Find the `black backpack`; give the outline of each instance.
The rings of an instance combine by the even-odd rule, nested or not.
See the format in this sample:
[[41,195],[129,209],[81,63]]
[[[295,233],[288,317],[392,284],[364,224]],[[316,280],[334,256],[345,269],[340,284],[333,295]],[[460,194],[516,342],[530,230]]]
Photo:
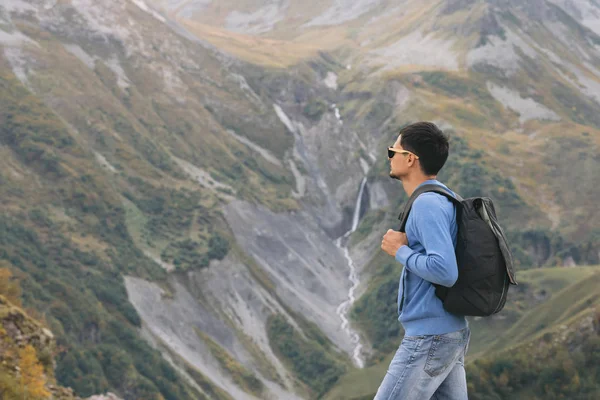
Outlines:
[[484,197],[476,197],[464,199],[457,195],[455,197],[443,187],[435,184],[427,184],[420,187],[411,195],[399,217],[401,221],[400,231],[404,233],[408,217],[413,203],[420,194],[427,192],[434,192],[449,198],[456,206],[456,220],[458,227],[456,249],[456,255],[458,267],[458,281],[450,288],[434,284],[436,296],[441,299],[445,310],[454,314],[470,316],[489,316],[502,310],[506,301],[509,284],[517,285],[514,272],[512,256],[505,236],[497,221],[494,207],[491,199]]

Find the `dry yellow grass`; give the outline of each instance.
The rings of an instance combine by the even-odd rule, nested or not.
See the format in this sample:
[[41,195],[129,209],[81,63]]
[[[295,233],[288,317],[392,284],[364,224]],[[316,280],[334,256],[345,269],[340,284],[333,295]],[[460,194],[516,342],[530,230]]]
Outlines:
[[345,32],[339,28],[326,28],[321,30],[308,32],[292,41],[286,41],[247,35],[232,32],[222,29],[188,20],[182,20],[181,23],[194,34],[200,38],[235,56],[252,63],[269,67],[284,68],[298,63],[303,60],[315,57],[319,51],[334,49],[345,43]]

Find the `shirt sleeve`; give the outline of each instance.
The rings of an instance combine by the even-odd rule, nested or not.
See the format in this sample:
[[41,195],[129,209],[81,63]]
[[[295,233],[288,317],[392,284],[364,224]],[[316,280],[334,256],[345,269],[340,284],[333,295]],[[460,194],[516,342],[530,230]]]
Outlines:
[[458,278],[458,270],[454,246],[451,235],[450,218],[444,210],[441,198],[433,193],[427,193],[420,196],[414,203],[411,210],[411,230],[415,237],[408,239],[412,242],[417,241],[424,247],[426,254],[422,254],[413,250],[408,246],[401,246],[394,257],[410,271],[423,279],[432,283],[448,287],[452,287]]

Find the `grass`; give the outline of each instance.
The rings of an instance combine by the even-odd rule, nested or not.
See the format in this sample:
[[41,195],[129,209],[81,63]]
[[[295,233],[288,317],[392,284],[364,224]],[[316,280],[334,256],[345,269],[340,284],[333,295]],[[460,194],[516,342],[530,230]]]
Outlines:
[[208,346],[212,355],[216,358],[223,370],[230,374],[233,379],[233,381],[245,391],[260,398],[264,391],[264,384],[249,370],[243,366],[224,349],[210,337],[199,330],[195,330],[198,335]]
[[321,29],[307,33],[292,41],[265,38],[240,34],[189,20],[183,21],[183,23],[191,32],[234,55],[249,62],[271,68],[286,68],[297,64],[304,60],[316,57],[320,51],[332,50],[346,41],[344,29],[334,28]]
[[[587,266],[567,269],[559,267],[553,268],[534,269],[518,272],[517,276],[518,286],[510,288],[508,300],[504,310],[500,313],[505,319],[491,318],[474,319],[470,321],[472,333],[470,349],[470,359],[476,358],[495,348],[500,350],[507,344],[505,339],[500,338],[496,341],[490,342],[489,338],[498,337],[498,332],[507,332],[517,326],[530,332],[530,327],[525,327],[529,320],[529,313],[534,312],[539,313],[541,305],[549,303],[552,298],[567,288],[572,288],[577,282],[582,282],[600,272],[598,267]],[[542,311],[545,315],[547,311]],[[531,307],[537,304],[535,308]]]
[[547,301],[525,313],[517,323],[513,325],[484,351],[488,357],[490,351],[499,352],[520,343],[530,340],[534,337],[561,324],[565,323],[585,310],[600,304],[600,293],[598,289],[600,285],[600,269],[596,268],[596,273],[589,275],[583,274],[581,279],[559,291]]
[[[586,267],[533,269],[519,273],[517,278],[519,283],[530,288],[528,295],[516,292],[514,286],[511,293],[516,300],[529,298],[531,294],[544,290],[550,295],[538,305],[520,311],[520,318],[506,319],[485,318],[477,320],[470,320],[472,335],[469,354],[466,360],[468,364],[483,355],[489,356],[491,351],[496,353],[530,340],[549,331],[600,304],[600,293],[597,288],[600,287],[600,266],[584,266]],[[385,374],[395,352],[393,350],[379,363],[361,370],[353,369],[339,379],[338,384],[324,396],[326,400],[361,400],[365,398],[372,398]],[[505,310],[508,311],[514,306],[514,301],[508,300]],[[489,339],[497,338],[494,342]]]

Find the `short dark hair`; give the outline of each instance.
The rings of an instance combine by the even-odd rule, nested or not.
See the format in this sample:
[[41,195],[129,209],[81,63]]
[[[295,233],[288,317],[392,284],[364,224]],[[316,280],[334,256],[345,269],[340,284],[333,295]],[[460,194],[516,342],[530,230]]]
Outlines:
[[434,123],[424,121],[411,124],[401,129],[399,133],[401,137],[400,143],[403,148],[416,154],[419,158],[420,164],[423,171],[426,175],[437,175],[447,160],[449,151],[449,141],[447,135],[442,132]]

